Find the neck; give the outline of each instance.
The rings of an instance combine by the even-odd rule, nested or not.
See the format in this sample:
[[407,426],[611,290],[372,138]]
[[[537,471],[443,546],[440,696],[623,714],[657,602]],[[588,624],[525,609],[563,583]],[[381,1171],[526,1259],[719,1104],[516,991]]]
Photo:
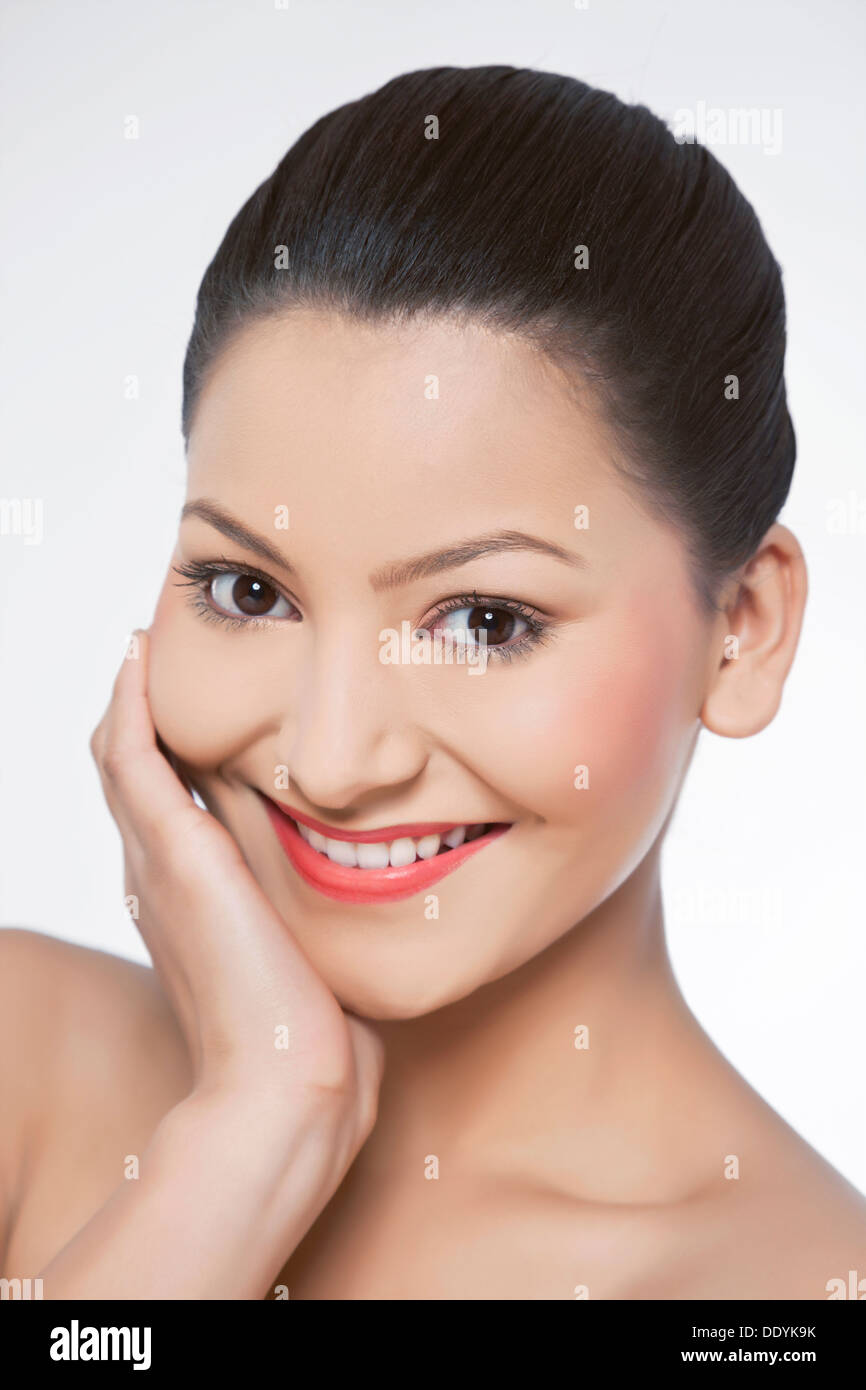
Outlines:
[[660,887],[659,847],[655,846],[625,883],[590,915],[529,963],[461,1000],[417,1019],[375,1023],[386,1046],[386,1063],[377,1124],[358,1160],[362,1173],[415,1172],[428,1154],[464,1171],[535,1175],[588,1200],[666,1200],[694,1181],[694,1106],[706,1110],[708,1070],[719,1078],[726,1064],[692,1016],[675,980],[666,948]]

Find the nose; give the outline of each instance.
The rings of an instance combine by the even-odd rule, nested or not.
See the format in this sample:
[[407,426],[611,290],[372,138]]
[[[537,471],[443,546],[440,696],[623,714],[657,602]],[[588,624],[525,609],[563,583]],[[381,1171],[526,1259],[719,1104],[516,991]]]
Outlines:
[[428,741],[412,707],[412,667],[383,664],[379,659],[380,646],[376,633],[360,633],[355,623],[353,631],[342,625],[313,639],[298,672],[278,736],[278,760],[289,768],[290,785],[297,788],[310,806],[336,810],[350,808],[377,790],[393,790],[413,781],[425,767],[429,754]]

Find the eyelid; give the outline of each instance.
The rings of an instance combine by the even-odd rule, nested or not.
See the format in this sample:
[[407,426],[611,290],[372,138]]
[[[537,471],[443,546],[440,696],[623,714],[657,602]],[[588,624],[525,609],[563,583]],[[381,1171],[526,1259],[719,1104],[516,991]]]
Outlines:
[[445,613],[456,611],[463,607],[483,607],[500,608],[514,613],[531,622],[535,620],[541,625],[549,621],[551,617],[533,605],[505,596],[497,596],[474,591],[442,600],[425,614],[425,620],[418,625],[423,626],[425,621]]
[[[172,571],[182,577],[178,585],[192,590],[190,601],[201,616],[234,628],[251,628],[298,621],[290,617],[275,618],[270,615],[233,615],[215,606],[206,591],[214,576],[222,574],[248,575],[262,581],[293,607],[302,619],[303,615],[295,598],[284,590],[268,573],[255,566],[221,556],[208,561],[192,560],[170,566]],[[508,596],[480,595],[476,589],[468,593],[453,595],[438,602],[417,626],[425,626],[435,619],[466,607],[488,607],[512,613],[523,620],[530,629],[514,642],[491,646],[488,650],[493,660],[512,660],[527,654],[553,637],[553,617],[532,605]]]
[[[294,597],[284,592],[268,573],[254,566],[221,557],[207,561],[191,560],[171,566],[172,572],[183,577],[175,582],[178,587],[190,589],[189,601],[200,616],[233,628],[270,627],[303,620],[303,615]],[[248,576],[268,585],[277,597],[294,609],[297,617],[291,615],[275,616],[271,614],[242,616],[228,612],[217,605],[209,591],[214,579],[225,575]]]
[[488,659],[495,661],[511,661],[530,655],[534,650],[550,641],[554,635],[554,620],[533,606],[509,597],[491,597],[479,595],[476,590],[469,594],[459,595],[440,601],[439,605],[429,613],[418,627],[428,627],[433,620],[463,608],[486,607],[510,613],[520,618],[527,626],[528,630],[512,642],[492,645],[487,647]]
[[231,573],[241,575],[249,575],[267,584],[301,611],[301,606],[296,597],[269,573],[254,564],[243,561],[232,560],[225,556],[220,556],[208,561],[190,560],[179,565],[172,565],[174,572],[182,574],[191,579],[197,578],[201,580],[216,573]]

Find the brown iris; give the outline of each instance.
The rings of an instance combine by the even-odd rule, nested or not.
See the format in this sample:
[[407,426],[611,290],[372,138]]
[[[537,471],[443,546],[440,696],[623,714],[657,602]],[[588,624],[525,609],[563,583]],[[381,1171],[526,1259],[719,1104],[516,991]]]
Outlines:
[[278,596],[272,587],[253,575],[241,575],[235,581],[232,587],[232,601],[246,616],[264,616],[273,606]]
[[513,634],[515,618],[514,614],[504,609],[481,605],[473,607],[470,611],[466,626],[467,630],[475,632],[482,631],[486,633],[488,642],[493,645],[506,642]]

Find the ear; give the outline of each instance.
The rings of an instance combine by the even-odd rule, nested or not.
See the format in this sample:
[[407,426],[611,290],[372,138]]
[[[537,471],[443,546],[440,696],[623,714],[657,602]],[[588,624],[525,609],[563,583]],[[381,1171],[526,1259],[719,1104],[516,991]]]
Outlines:
[[796,652],[808,590],[806,566],[801,547],[789,529],[777,522],[769,529],[751,560],[733,581],[723,601],[724,608],[717,625],[715,650],[721,654],[718,666],[714,667],[700,716],[702,722],[711,731],[726,737],[744,737],[757,733],[771,722],[779,708],[785,680]]

